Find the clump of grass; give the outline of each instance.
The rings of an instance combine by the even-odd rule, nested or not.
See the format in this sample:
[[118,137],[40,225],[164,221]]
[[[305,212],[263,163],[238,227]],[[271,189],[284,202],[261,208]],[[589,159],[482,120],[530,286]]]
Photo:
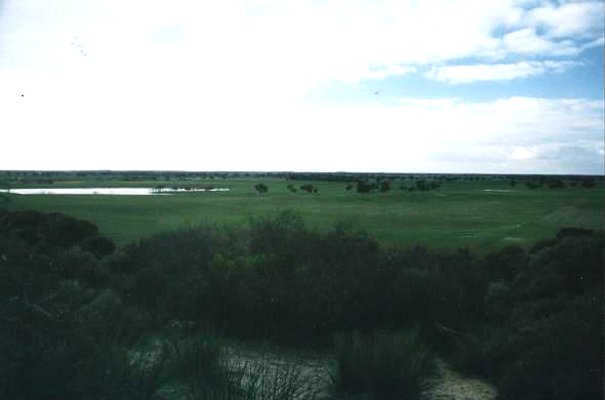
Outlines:
[[172,349],[172,361],[169,374],[172,382],[181,386],[181,397],[190,400],[295,400],[314,399],[317,391],[313,376],[306,374],[302,367],[293,362],[276,362],[262,355],[255,357],[235,357],[223,351],[219,340],[208,334],[201,334],[173,344]]
[[231,384],[227,372],[220,363],[220,345],[212,335],[204,334],[199,334],[187,339],[172,343],[171,350],[171,360],[168,374],[173,382],[179,383],[183,388],[183,397],[190,400],[205,399],[227,399],[232,398],[231,393],[234,389]]
[[333,378],[334,391],[340,395],[351,395],[366,394],[378,399],[402,398],[408,400],[422,398],[422,393],[426,385],[426,381],[432,374],[434,370],[434,356],[430,349],[421,342],[416,331],[404,332],[393,332],[381,331],[365,336],[358,333],[338,334],[335,338],[337,368]]
[[248,359],[231,368],[237,381],[237,385],[241,390],[241,398],[248,400],[311,400],[317,397],[319,390],[317,377],[307,372],[299,365],[293,362],[274,362],[264,357],[256,359]]

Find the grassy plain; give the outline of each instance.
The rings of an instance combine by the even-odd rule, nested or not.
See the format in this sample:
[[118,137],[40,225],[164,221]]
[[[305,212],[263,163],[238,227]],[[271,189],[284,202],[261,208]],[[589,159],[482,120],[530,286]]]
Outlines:
[[[224,224],[244,221],[251,217],[271,215],[280,210],[293,210],[302,215],[307,223],[320,230],[338,221],[348,222],[365,230],[387,246],[425,245],[435,249],[451,249],[466,247],[481,253],[511,244],[528,246],[540,239],[552,237],[561,227],[603,229],[605,189],[599,186],[594,188],[568,187],[561,189],[550,189],[546,187],[531,189],[520,183],[513,188],[504,180],[448,181],[437,191],[413,192],[399,190],[397,181],[392,183],[392,190],[386,193],[359,194],[354,190],[346,191],[344,182],[315,182],[293,181],[275,178],[258,179],[225,179],[163,182],[151,181],[88,180],[56,182],[51,187],[152,187],[159,184],[172,185],[208,185],[231,188],[229,192],[187,193],[161,196],[43,195],[5,195],[5,201],[0,200],[0,205],[12,210],[23,209],[34,209],[45,212],[61,212],[91,221],[98,225],[101,232],[113,238],[118,245],[124,245],[155,233],[206,223]],[[291,184],[297,187],[309,182],[318,188],[318,194],[288,191],[287,185]],[[253,189],[257,182],[264,182],[269,188],[268,193],[260,195]],[[503,191],[484,191],[494,189]]]

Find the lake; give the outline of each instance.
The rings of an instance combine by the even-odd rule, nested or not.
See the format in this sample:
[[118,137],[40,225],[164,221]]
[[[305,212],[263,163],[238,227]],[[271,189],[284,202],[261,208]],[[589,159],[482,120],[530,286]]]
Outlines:
[[165,188],[161,189],[153,188],[26,188],[22,189],[0,189],[0,193],[9,193],[23,195],[124,195],[135,196],[158,195],[166,195],[178,193],[203,192],[224,192],[231,190],[228,188],[212,188],[208,189],[200,188],[193,188],[188,190],[183,188],[173,189]]

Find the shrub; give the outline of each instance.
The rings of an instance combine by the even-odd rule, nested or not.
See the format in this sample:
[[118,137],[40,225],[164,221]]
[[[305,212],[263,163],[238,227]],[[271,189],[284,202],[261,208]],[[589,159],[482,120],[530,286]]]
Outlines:
[[334,388],[337,393],[347,395],[368,394],[380,399],[398,398],[413,399],[421,399],[427,378],[431,376],[434,370],[434,358],[430,349],[420,342],[416,331],[404,332],[392,332],[382,331],[366,336],[357,333],[336,335],[335,340],[337,364],[337,369],[334,378]]
[[526,321],[513,328],[505,338],[506,342],[497,343],[502,349],[499,358],[503,361],[499,365],[496,376],[499,391],[504,399],[547,399],[554,400],[577,399],[603,399],[603,339],[602,335],[601,304],[587,299],[579,299],[571,303],[556,305],[557,311],[550,317]]
[[[565,229],[560,232],[555,239],[533,247],[529,263],[518,258],[521,268],[516,268],[518,274],[509,280],[491,284],[486,297],[486,305],[489,318],[483,325],[489,327],[476,336],[485,368],[495,382],[503,399],[527,400],[540,399],[601,399],[603,394],[602,378],[603,370],[602,292],[603,272],[603,238],[601,234],[577,229]],[[507,264],[513,259],[501,259],[497,262]],[[469,361],[469,355],[462,354]],[[492,258],[490,262],[498,261]]]

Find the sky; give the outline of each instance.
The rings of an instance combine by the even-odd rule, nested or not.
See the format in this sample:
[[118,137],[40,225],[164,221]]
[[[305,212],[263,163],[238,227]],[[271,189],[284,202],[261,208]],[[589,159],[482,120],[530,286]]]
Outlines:
[[225,1],[143,0],[0,0],[0,170],[107,170],[272,171],[332,171],[539,174],[604,174],[604,1],[560,0],[236,0]]

